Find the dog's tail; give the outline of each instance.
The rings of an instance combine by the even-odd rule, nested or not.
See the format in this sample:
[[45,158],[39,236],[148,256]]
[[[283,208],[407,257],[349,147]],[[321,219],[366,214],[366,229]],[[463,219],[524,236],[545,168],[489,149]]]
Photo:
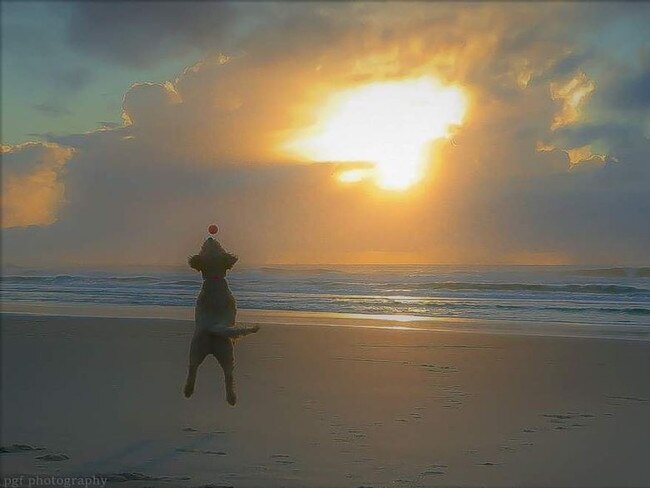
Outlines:
[[228,337],[235,340],[257,332],[261,329],[256,325],[254,326],[239,326],[229,327],[221,330],[216,334],[226,337]]

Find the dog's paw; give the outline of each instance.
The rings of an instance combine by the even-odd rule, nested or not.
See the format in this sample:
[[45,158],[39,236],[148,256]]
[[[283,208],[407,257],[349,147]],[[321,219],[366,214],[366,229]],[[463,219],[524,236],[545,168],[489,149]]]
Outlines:
[[186,384],[183,391],[186,398],[190,398],[192,395],[194,391],[194,385],[188,384]]
[[233,390],[229,390],[228,392],[227,390],[227,401],[231,406],[235,406],[237,401],[237,397],[235,392]]

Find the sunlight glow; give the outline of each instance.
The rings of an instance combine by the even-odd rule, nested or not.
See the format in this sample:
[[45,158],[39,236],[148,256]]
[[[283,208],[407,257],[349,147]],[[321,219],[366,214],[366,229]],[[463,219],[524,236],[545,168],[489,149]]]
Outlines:
[[368,162],[374,164],[371,169],[347,169],[338,174],[339,181],[349,183],[371,179],[382,189],[403,190],[418,182],[422,178],[428,154],[429,145],[433,140],[448,137],[450,128],[461,123],[466,109],[464,93],[457,87],[444,86],[431,77],[426,76],[421,78],[384,82],[377,82],[336,93],[322,108],[317,126],[301,133],[284,147],[290,151],[315,161]]

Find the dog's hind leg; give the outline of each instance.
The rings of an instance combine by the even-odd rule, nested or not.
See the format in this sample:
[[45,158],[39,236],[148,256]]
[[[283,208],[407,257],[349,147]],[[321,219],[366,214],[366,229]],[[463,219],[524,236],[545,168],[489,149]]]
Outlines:
[[211,351],[211,337],[205,333],[196,331],[194,335],[191,344],[189,357],[188,374],[184,389],[184,394],[187,399],[193,394],[194,390],[197,372],[198,368],[205,358]]
[[223,369],[226,392],[226,397],[228,404],[235,406],[237,399],[234,384],[234,348],[232,338],[215,336],[212,343],[213,345],[212,353],[216,358]]

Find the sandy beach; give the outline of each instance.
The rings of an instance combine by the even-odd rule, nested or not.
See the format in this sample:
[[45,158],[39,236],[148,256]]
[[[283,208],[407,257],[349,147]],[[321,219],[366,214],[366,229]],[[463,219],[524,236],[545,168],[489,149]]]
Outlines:
[[281,325],[282,315],[258,313],[258,317],[272,317],[259,333],[239,341],[236,348],[236,372],[239,402],[235,408],[226,405],[221,371],[212,357],[200,369],[195,396],[188,400],[181,395],[192,323],[185,320],[2,314],[2,470],[4,478],[23,475],[102,476],[110,486],[238,486],[367,486],[647,486],[650,482],[647,446],[650,406],[650,342],[639,340],[443,331],[341,326],[327,313],[309,326]]

